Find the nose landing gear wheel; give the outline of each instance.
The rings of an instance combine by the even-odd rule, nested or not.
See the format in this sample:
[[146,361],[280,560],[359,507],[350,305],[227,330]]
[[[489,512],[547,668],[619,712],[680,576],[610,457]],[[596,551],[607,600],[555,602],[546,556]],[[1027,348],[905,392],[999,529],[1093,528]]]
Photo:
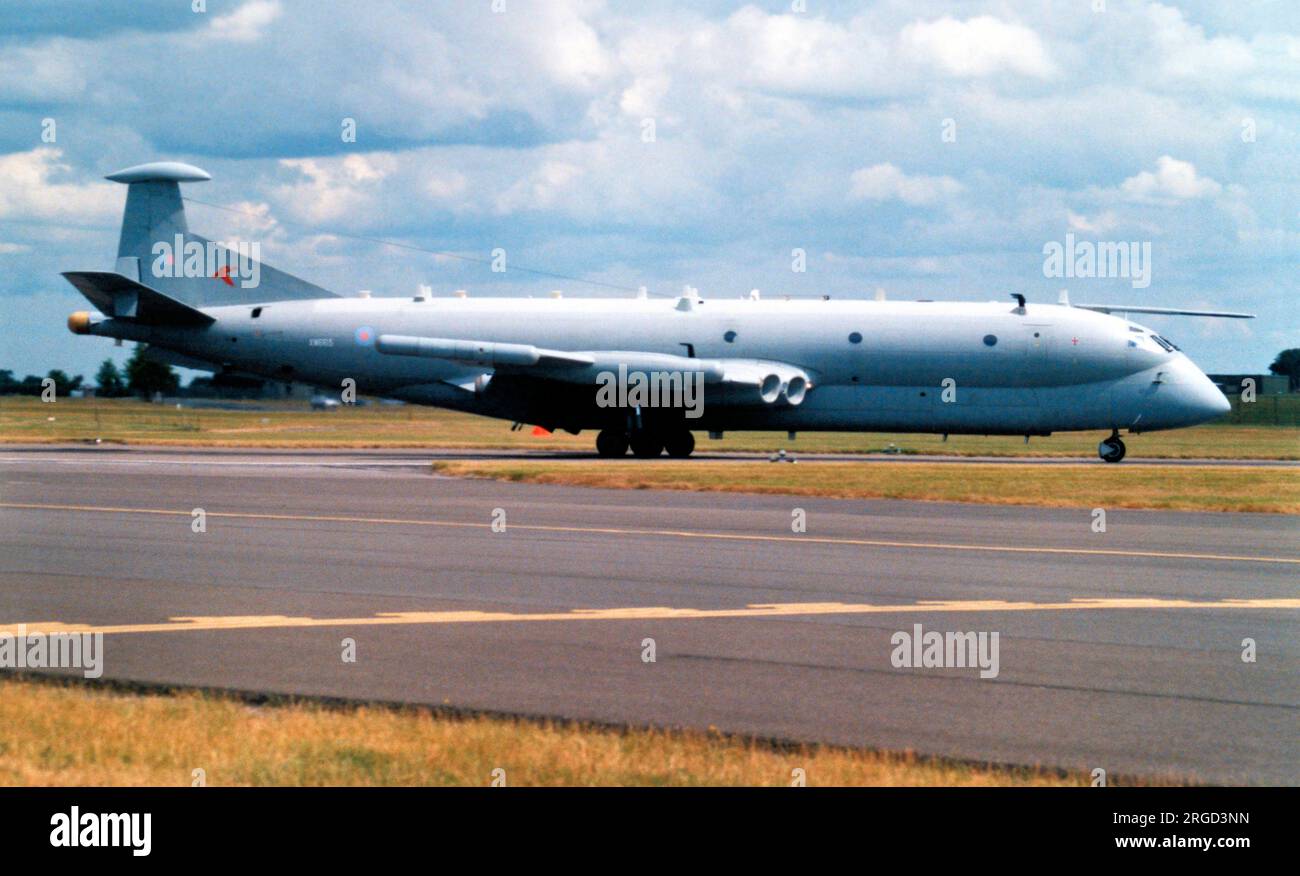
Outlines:
[[671,457],[681,459],[689,457],[695,448],[695,440],[693,435],[689,430],[683,429],[682,430],[669,433],[665,438],[665,447],[667,454]]
[[599,455],[604,458],[617,458],[626,455],[629,445],[628,436],[622,432],[606,429],[599,432],[596,441],[596,448]]
[[663,452],[664,444],[662,437],[646,431],[638,431],[631,436],[630,444],[633,455],[638,458],[656,458]]
[[1098,449],[1100,458],[1105,462],[1110,463],[1118,463],[1125,457],[1126,451],[1126,446],[1117,433],[1101,442]]

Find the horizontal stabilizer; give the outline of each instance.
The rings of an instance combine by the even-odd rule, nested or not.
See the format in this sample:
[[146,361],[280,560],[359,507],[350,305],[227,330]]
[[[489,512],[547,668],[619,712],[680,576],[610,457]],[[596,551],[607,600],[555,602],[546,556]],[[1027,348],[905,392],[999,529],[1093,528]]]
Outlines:
[[156,325],[180,325],[203,326],[215,321],[213,317],[197,309],[117,273],[109,272],[64,272],[63,276],[99,310],[109,317],[135,320],[142,323]]
[[1206,317],[1244,319],[1256,318],[1254,314],[1237,312],[1194,310],[1171,308],[1121,305],[1082,304],[1074,304],[1073,307],[1109,314],[1117,312],[1122,313],[1138,313]]

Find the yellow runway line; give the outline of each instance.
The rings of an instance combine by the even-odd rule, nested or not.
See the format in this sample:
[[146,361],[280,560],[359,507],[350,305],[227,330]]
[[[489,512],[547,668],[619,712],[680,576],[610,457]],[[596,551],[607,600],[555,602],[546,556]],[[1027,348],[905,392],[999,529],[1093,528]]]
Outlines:
[[927,601],[910,604],[824,603],[751,604],[742,608],[702,609],[656,606],[527,613],[470,611],[443,611],[385,612],[365,617],[317,618],[276,615],[177,617],[159,623],[92,625],[49,621],[0,624],[0,635],[75,633],[131,634],[229,630],[483,623],[717,619],[749,619],[837,615],[896,614],[969,612],[1031,612],[1121,610],[1255,610],[1300,609],[1300,598],[1229,599],[1202,601],[1137,597],[1133,598],[1080,598],[1062,602],[1015,602],[996,600]]

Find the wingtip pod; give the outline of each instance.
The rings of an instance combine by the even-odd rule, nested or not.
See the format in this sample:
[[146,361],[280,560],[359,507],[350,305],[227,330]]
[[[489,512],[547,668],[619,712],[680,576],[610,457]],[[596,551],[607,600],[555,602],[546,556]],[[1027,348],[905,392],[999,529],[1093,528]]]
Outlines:
[[212,178],[207,172],[195,166],[179,162],[152,162],[123,169],[106,176],[107,180],[126,184],[151,181],[192,182],[208,181]]
[[67,321],[67,325],[70,331],[75,334],[82,335],[89,334],[91,320],[89,312],[85,311],[76,311],[69,315]]

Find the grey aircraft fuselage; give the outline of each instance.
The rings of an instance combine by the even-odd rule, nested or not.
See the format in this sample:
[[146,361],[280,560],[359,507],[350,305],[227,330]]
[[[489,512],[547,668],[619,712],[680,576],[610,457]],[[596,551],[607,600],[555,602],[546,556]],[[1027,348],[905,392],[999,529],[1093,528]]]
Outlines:
[[[1119,433],[1186,427],[1218,417],[1230,409],[1228,401],[1198,368],[1164,338],[1097,305],[1018,304],[742,298],[701,300],[692,290],[675,300],[453,297],[345,298],[259,261],[253,245],[230,248],[189,231],[179,184],[209,180],[206,171],[178,162],[155,162],[125,169],[107,177],[128,187],[115,271],[70,271],[64,275],[98,310],[69,317],[73,332],[145,342],[150,356],[167,350],[174,364],[377,395],[567,430],[601,429],[596,445],[602,455],[690,455],[694,429],[840,430],[1037,435],[1073,430],[1111,430],[1098,452],[1111,463],[1125,455]],[[700,393],[694,404],[645,405],[643,395],[600,395],[614,374],[627,384],[639,376],[691,384]],[[1134,307],[1129,311],[1236,317],[1246,315]],[[692,401],[679,392],[669,402]]]
[[482,364],[384,354],[375,341],[384,336],[468,338],[570,351],[631,351],[710,360],[740,359],[788,363],[808,373],[811,387],[800,405],[733,402],[725,393],[706,394],[701,417],[688,425],[702,429],[846,430],[1034,435],[1073,430],[1120,429],[1138,432],[1189,426],[1215,418],[1231,409],[1225,397],[1186,356],[1161,344],[1153,332],[1124,319],[1075,307],[1039,304],[824,300],[436,298],[334,298],[204,307],[215,322],[203,327],[145,326],[111,318],[92,322],[88,333],[137,340],[242,372],[336,388],[350,378],[365,393],[573,430],[608,426],[610,414],[595,405],[594,384],[574,393],[565,384],[523,382],[526,391],[495,394]]

